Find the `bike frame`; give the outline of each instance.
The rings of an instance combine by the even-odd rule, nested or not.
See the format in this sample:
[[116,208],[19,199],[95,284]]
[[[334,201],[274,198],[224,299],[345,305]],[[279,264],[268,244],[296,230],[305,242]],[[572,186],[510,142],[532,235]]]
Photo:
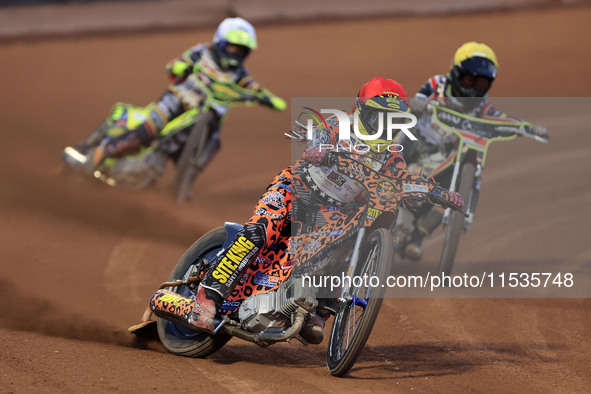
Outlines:
[[[480,186],[481,174],[485,164],[489,147],[494,142],[514,140],[519,135],[524,135],[539,140],[546,141],[538,137],[530,135],[524,130],[532,124],[525,122],[519,122],[511,120],[492,120],[473,117],[442,106],[432,105],[432,124],[455,135],[458,139],[457,145],[454,149],[440,165],[433,170],[430,176],[435,177],[443,171],[453,165],[452,177],[448,190],[456,191],[458,178],[461,166],[470,150],[476,152],[476,177],[472,191],[466,200],[467,214],[464,224],[464,230],[472,223],[476,206],[472,207],[472,198],[475,193],[475,189]],[[451,211],[448,207],[443,214],[442,224],[448,224]],[[500,132],[513,133],[508,135]]]
[[[239,85],[231,79],[212,74],[210,70],[200,64],[195,64],[192,74],[187,77],[196,90],[195,95],[202,94],[197,107],[190,109],[166,124],[160,132],[156,142],[148,146],[142,147],[136,152],[125,156],[131,158],[137,158],[150,154],[158,149],[159,141],[170,137],[197,124],[201,120],[202,115],[217,108],[228,108],[238,104],[253,105],[258,102],[264,102],[268,99],[266,93],[262,91],[256,91]],[[114,127],[110,130],[109,135],[114,137],[123,132],[137,128],[147,120],[150,112],[155,104],[151,102],[146,108],[123,103],[116,103],[109,118]],[[110,177],[110,172],[121,158],[107,158],[94,176],[115,187],[118,182]],[[224,122],[227,111],[224,109],[218,127]],[[204,152],[199,151],[197,157]]]

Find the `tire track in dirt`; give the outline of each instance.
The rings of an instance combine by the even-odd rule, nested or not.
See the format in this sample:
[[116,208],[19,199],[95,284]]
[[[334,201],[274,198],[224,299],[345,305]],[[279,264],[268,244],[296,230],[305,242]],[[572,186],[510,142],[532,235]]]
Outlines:
[[145,301],[142,297],[139,291],[139,275],[141,272],[141,262],[145,259],[145,255],[148,245],[148,241],[130,235],[126,235],[116,244],[106,265],[104,272],[104,282],[107,291],[119,298],[119,301],[131,305]]

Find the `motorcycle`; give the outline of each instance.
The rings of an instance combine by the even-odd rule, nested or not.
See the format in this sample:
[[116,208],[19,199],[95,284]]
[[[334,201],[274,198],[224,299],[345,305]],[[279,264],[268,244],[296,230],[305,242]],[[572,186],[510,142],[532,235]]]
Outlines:
[[[156,140],[151,144],[125,156],[116,158],[108,158],[97,168],[93,171],[93,177],[111,186],[120,186],[136,189],[142,189],[152,186],[162,176],[167,160],[174,162],[176,167],[175,177],[172,183],[172,192],[177,202],[181,203],[190,198],[194,181],[219,147],[218,131],[225,118],[215,110],[221,106],[223,114],[226,107],[241,104],[251,105],[258,104],[273,107],[273,98],[263,91],[256,91],[242,87],[230,79],[223,79],[201,64],[195,64],[193,71],[182,84],[174,85],[185,102],[191,103],[191,109],[166,124]],[[154,102],[144,108],[124,103],[116,103],[107,121],[110,127],[106,138],[113,138],[128,130],[133,130],[146,121]],[[87,167],[87,158],[84,151],[78,147],[83,144],[65,147],[61,157],[68,166],[77,170]],[[101,138],[94,146],[85,146],[84,150],[97,146],[105,139]]]
[[[292,221],[292,234],[284,249],[269,244],[249,266],[240,282],[218,311],[222,317],[214,335],[198,331],[187,321],[191,309],[182,310],[173,300],[177,294],[190,299],[195,296],[199,283],[209,269],[209,263],[230,245],[241,226],[231,222],[206,234],[193,244],[177,263],[168,280],[158,288],[174,293],[171,299],[153,297],[143,316],[140,324],[130,327],[130,331],[138,335],[156,324],[159,340],[170,353],[190,357],[206,357],[219,349],[233,336],[265,347],[280,342],[288,342],[294,339],[309,344],[299,333],[320,311],[335,316],[328,343],[327,366],[333,376],[343,376],[353,367],[369,336],[380,309],[386,289],[384,285],[371,286],[371,282],[354,280],[350,278],[374,277],[383,284],[390,273],[395,250],[390,228],[395,221],[399,205],[406,199],[429,200],[455,210],[462,211],[450,202],[450,194],[436,184],[407,172],[402,172],[395,178],[379,173],[356,161],[350,152],[331,152],[328,156],[341,173],[354,179],[366,188],[366,203],[343,209],[321,203],[315,225]],[[310,282],[310,276],[326,272],[326,266],[347,276],[337,290],[325,292]],[[309,164],[299,160],[292,167],[294,206],[300,195]],[[152,315],[157,315],[157,321],[152,320]]]
[[438,268],[438,274],[451,275],[461,233],[467,231],[473,221],[479,197],[482,178],[482,173],[486,160],[488,149],[493,142],[513,140],[519,136],[523,136],[544,143],[548,143],[546,139],[530,133],[531,124],[527,122],[511,120],[492,120],[473,117],[454,110],[435,101],[429,104],[431,115],[419,120],[419,126],[424,118],[434,131],[445,130],[454,134],[458,138],[458,143],[445,157],[443,161],[439,160],[432,162],[428,159],[418,162],[418,167],[409,166],[414,172],[418,172],[422,175],[430,177],[451,191],[458,191],[462,196],[466,204],[466,217],[456,213],[447,208],[444,212],[441,221],[445,229],[445,239]]

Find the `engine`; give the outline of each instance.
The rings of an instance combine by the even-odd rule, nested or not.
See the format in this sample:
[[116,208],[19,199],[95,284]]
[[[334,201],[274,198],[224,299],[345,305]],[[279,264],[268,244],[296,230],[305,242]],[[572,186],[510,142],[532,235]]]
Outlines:
[[252,332],[260,332],[270,327],[279,327],[291,325],[291,315],[299,306],[310,312],[314,312],[318,303],[315,296],[317,290],[313,287],[304,287],[302,278],[296,279],[290,279],[282,284],[277,290],[252,296],[243,301],[238,312],[240,320],[243,324],[245,329]]

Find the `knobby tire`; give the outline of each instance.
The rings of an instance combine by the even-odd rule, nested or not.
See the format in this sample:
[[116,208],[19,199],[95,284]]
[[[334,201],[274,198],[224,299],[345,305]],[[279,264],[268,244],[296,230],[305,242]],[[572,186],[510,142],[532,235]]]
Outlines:
[[330,372],[333,376],[340,377],[348,373],[355,363],[364,346],[371,332],[383,301],[386,287],[380,287],[385,283],[390,271],[389,267],[393,260],[394,248],[391,233],[385,229],[377,229],[368,236],[362,248],[362,252],[353,276],[373,275],[379,277],[379,287],[359,288],[351,288],[351,294],[366,302],[365,307],[353,301],[342,302],[339,307],[335,316],[329,340],[327,356],[327,365]]
[[[157,329],[160,340],[168,352],[177,355],[196,358],[204,358],[214,353],[226,344],[231,337],[220,333],[213,335],[201,332],[193,332],[188,329],[161,318],[157,319]],[[221,249],[226,238],[226,231],[224,227],[220,227],[209,232],[196,241],[185,253],[176,265],[168,280],[171,281],[183,278],[185,274],[196,261],[206,257],[210,262],[217,252]],[[169,289],[175,292],[186,295],[188,290],[184,285]]]
[[[460,237],[463,231],[465,217],[458,212],[452,211],[450,215],[449,223],[446,230],[445,240],[438,269],[438,274],[450,275],[453,268],[455,258],[459,244]],[[472,162],[465,162],[461,168],[460,182],[458,189],[466,204],[468,204],[471,192],[473,187],[476,170],[476,165]]]

